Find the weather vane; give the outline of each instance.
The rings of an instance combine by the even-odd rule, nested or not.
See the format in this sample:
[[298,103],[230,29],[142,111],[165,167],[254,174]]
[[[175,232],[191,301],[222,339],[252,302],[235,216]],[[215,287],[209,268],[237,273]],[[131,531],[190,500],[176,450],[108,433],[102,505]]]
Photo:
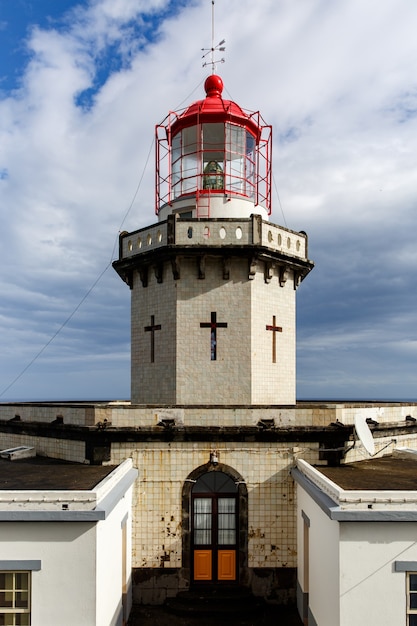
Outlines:
[[224,52],[226,48],[224,47],[225,40],[220,41],[217,45],[214,45],[215,36],[214,35],[214,10],[215,2],[216,1],[212,0],[212,48],[202,48],[202,51],[206,54],[203,54],[202,59],[205,59],[211,53],[211,61],[205,61],[202,66],[203,67],[210,65],[212,66],[212,72],[214,75],[216,68],[216,64],[225,62],[225,58],[217,59],[215,57],[215,52]]

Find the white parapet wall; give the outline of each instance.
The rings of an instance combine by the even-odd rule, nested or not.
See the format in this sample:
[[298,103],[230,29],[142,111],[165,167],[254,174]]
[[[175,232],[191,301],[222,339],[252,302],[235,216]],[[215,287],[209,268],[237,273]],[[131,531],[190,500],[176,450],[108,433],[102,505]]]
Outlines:
[[188,246],[247,246],[256,244],[292,257],[307,259],[307,236],[303,233],[299,233],[271,223],[265,220],[257,221],[252,217],[245,219],[222,218],[192,219],[176,219],[175,224],[175,237],[173,241],[168,241],[169,226],[167,221],[157,223],[136,231],[123,235],[121,252],[124,259],[160,248],[167,245]]

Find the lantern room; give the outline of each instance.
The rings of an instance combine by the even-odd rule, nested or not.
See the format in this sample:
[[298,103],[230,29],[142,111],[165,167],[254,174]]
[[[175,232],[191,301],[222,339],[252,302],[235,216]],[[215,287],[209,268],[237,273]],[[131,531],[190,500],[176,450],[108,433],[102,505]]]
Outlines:
[[259,112],[251,113],[245,111],[235,103],[222,97],[223,80],[213,73],[205,81],[206,98],[194,103],[182,112],[171,112],[163,122],[156,126],[156,212],[161,220],[165,220],[170,213],[189,218],[244,218],[256,213],[267,219],[271,212],[271,154],[272,132],[271,126],[265,124]]

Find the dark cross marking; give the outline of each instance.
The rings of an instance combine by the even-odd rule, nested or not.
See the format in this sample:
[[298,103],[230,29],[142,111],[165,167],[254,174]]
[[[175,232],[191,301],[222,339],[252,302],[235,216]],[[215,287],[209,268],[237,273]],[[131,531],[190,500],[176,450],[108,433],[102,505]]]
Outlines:
[[217,356],[217,328],[227,328],[227,323],[217,322],[217,312],[211,312],[211,321],[206,323],[200,323],[200,328],[210,328],[211,330],[210,336],[211,344],[211,360],[216,360]]
[[161,330],[161,325],[159,324],[156,325],[154,315],[151,315],[151,324],[148,326],[144,326],[144,331],[149,332],[151,332],[151,361],[153,364],[154,360],[154,351],[155,335],[155,331],[160,330]]
[[276,326],[276,316],[273,316],[273,320],[272,325],[266,325],[266,330],[271,331],[273,332],[272,351],[272,362],[276,364],[276,333],[278,332],[282,332],[282,327]]

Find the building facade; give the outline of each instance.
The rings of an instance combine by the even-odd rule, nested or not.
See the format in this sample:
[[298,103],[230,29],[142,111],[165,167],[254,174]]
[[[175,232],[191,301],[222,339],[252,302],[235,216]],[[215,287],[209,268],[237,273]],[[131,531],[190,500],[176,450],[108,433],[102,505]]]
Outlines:
[[117,467],[80,466],[37,457],[13,461],[1,459],[0,500],[0,620],[2,624],[41,624],[45,626],[84,624],[100,626],[121,626],[126,625],[132,602],[131,560],[132,486],[138,474],[128,459]]
[[[354,417],[371,418],[376,457],[389,453],[397,446],[417,448],[417,430],[413,416],[417,417],[417,405],[404,403],[298,403],[294,406],[282,406],[226,408],[205,406],[174,408],[133,405],[129,402],[87,404],[17,403],[0,405],[0,447],[35,446],[38,455],[92,465],[116,465],[128,458],[140,473],[133,487],[132,532],[132,582],[134,602],[156,604],[200,583],[194,579],[194,550],[199,550],[200,576],[209,576],[203,567],[207,560],[207,545],[196,546],[192,536],[195,506],[194,501],[209,494],[211,501],[235,499],[234,511],[235,529],[235,580],[226,582],[248,587],[256,594],[274,602],[295,602],[297,586],[297,520],[295,487],[291,472],[299,459],[324,468],[360,461],[369,456],[355,434]],[[223,566],[234,566],[229,544],[213,547],[222,550]],[[206,485],[204,477],[215,473],[226,481],[223,486],[211,478]]]
[[417,623],[417,549],[415,539],[415,527],[417,519],[417,489],[416,470],[417,453],[415,449],[395,449],[392,455],[358,462],[336,468],[315,468],[301,459],[293,473],[297,486],[298,564],[298,606],[305,623],[311,626],[349,626],[353,624],[401,624],[412,626]]
[[363,458],[367,453],[355,437],[355,418],[372,419],[377,456],[393,446],[393,437],[404,446],[416,446],[416,405],[409,403],[309,403],[296,401],[296,330],[295,309],[297,289],[314,265],[308,256],[308,236],[270,222],[271,202],[271,129],[258,113],[249,113],[222,96],[222,79],[213,75],[206,80],[206,96],[181,112],[171,113],[156,129],[156,222],[145,228],[120,235],[119,257],[113,267],[130,288],[132,312],[132,400],[97,403],[13,403],[0,405],[0,447],[35,446],[39,455],[94,465],[118,464],[129,458],[140,473],[133,489],[132,556],[134,602],[159,603],[185,589],[240,585],[273,602],[295,602],[297,585],[297,522],[295,486],[291,472],[300,457],[311,464],[335,466]]

